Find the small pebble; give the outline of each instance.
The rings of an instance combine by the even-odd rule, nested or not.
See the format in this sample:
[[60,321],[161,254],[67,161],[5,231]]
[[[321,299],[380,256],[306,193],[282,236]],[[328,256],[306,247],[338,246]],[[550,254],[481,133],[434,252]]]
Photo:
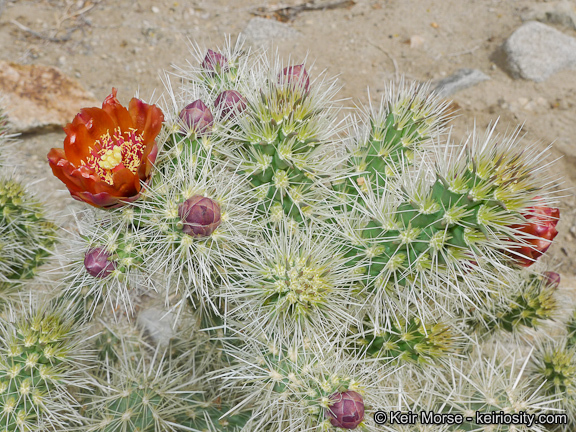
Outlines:
[[156,14],[160,12],[160,9],[158,7],[154,6],[151,8],[152,12]]
[[425,43],[425,39],[421,36],[417,35],[413,35],[412,37],[411,35],[409,42],[410,48],[418,48],[422,47]]

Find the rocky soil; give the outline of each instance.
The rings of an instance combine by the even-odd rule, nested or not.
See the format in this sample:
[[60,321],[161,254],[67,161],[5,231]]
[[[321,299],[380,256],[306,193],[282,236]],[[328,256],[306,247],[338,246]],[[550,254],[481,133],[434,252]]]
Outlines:
[[[561,201],[560,233],[545,258],[563,277],[562,287],[568,303],[574,304],[576,281],[576,203],[573,193],[576,180],[576,18],[576,5],[571,1],[503,0],[400,0],[310,1],[308,10],[299,6],[304,0],[288,0],[281,3],[268,0],[0,0],[0,60],[26,65],[56,66],[100,101],[116,86],[121,101],[127,102],[137,91],[143,99],[152,100],[164,90],[159,73],[189,60],[192,41],[204,48],[224,45],[226,34],[234,39],[242,32],[253,46],[273,44],[287,60],[315,62],[310,71],[313,77],[326,68],[329,75],[339,75],[343,103],[349,107],[379,100],[385,84],[403,75],[410,80],[440,82],[444,96],[454,99],[459,115],[454,121],[453,139],[459,140],[475,125],[482,130],[499,117],[497,129],[503,133],[521,125],[524,138],[519,145],[536,145],[543,148],[552,143],[553,175],[563,177],[564,196]],[[43,179],[34,186],[58,210],[75,205],[59,181],[52,176],[46,160],[48,149],[62,145],[64,135],[60,128],[44,128],[26,132],[21,137],[22,173],[33,179]],[[15,91],[5,85],[0,70],[0,93]],[[74,113],[83,106],[68,100]],[[529,21],[541,20],[539,26]]]

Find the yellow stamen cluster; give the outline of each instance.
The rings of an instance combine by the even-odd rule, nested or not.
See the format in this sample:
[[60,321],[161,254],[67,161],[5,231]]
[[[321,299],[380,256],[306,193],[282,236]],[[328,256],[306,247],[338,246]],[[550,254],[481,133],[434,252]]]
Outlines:
[[106,150],[105,154],[101,155],[101,160],[98,162],[101,168],[108,170],[110,170],[114,168],[122,162],[122,148],[119,146],[114,146],[114,148]]
[[109,130],[99,138],[94,144],[91,149],[91,153],[85,162],[83,160],[81,165],[87,165],[91,167],[100,178],[109,184],[113,185],[113,172],[120,166],[128,169],[135,175],[141,162],[144,151],[143,138],[142,134],[138,134],[136,129],[132,129],[122,132],[118,126],[114,131],[112,136]]

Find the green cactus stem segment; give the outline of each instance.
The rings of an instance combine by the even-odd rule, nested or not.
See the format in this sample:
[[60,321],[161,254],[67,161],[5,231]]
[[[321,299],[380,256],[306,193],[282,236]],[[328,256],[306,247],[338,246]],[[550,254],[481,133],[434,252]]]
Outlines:
[[202,72],[200,78],[207,87],[220,93],[221,91],[233,89],[238,78],[239,68],[239,59],[232,58],[228,58],[219,52],[217,52],[210,50],[209,49],[201,65]]
[[413,86],[407,89],[402,82],[397,89],[389,89],[380,107],[378,112],[372,112],[366,122],[367,126],[365,131],[359,131],[349,155],[347,163],[349,172],[353,174],[347,182],[335,186],[335,190],[344,191],[354,194],[354,190],[357,186],[365,190],[369,184],[375,185],[378,178],[390,178],[400,175],[408,167],[413,164],[416,153],[423,152],[425,143],[441,134],[450,119],[450,115],[447,103],[442,101],[433,95],[428,95],[428,90],[426,86]]
[[237,158],[242,169],[249,177],[250,184],[257,190],[256,196],[262,203],[259,209],[266,215],[272,206],[299,222],[306,216],[307,209],[322,199],[316,186],[319,180],[329,175],[322,167],[322,161],[319,160],[318,151],[326,145],[334,127],[334,110],[313,91],[307,92],[299,91],[299,86],[279,85],[270,82],[265,90],[260,90],[260,95],[247,102],[247,108],[239,122],[239,138],[243,146],[238,152]]
[[165,359],[161,353],[155,353],[154,358],[150,359],[140,346],[131,351],[121,350],[119,364],[115,366],[108,362],[100,366],[107,372],[101,374],[103,378],[96,394],[87,396],[92,399],[88,407],[88,413],[92,420],[90,427],[85,430],[92,432],[119,432],[129,430],[145,432],[155,432],[160,430],[172,432],[183,430],[182,425],[175,420],[184,416],[187,408],[187,400],[195,394],[188,380],[188,372],[176,366],[171,359]]
[[[299,404],[306,407],[309,415],[309,425],[319,425],[325,422],[325,409],[331,405],[330,397],[336,393],[342,393],[350,390],[362,392],[359,383],[350,376],[322,373],[321,368],[315,369],[314,365],[307,361],[306,357],[293,352],[277,352],[266,355],[264,361],[269,374],[268,380],[275,394],[282,394]],[[310,373],[314,369],[317,373]]]
[[359,350],[372,358],[377,358],[386,361],[393,359],[399,362],[407,362],[419,364],[429,364],[456,352],[455,337],[449,326],[443,323],[423,324],[418,318],[414,318],[409,321],[396,324],[388,331],[381,331],[376,335],[368,333],[356,342]]
[[555,395],[564,394],[572,398],[576,397],[576,349],[559,344],[555,346],[546,346],[539,352],[533,366],[533,375],[544,378],[546,383],[543,390],[547,395]]
[[44,264],[57,240],[57,227],[46,218],[42,204],[28,193],[22,184],[12,179],[0,179],[0,282],[9,283],[18,280],[32,278],[36,273],[38,267]]
[[482,333],[491,334],[496,331],[500,330],[511,333],[520,331],[526,328],[540,328],[542,321],[548,320],[552,319],[557,308],[557,304],[554,295],[555,288],[547,283],[547,279],[537,275],[532,275],[522,285],[521,292],[506,305],[501,305],[491,311],[489,315],[485,315],[481,318],[476,318],[468,320],[468,325],[475,331]]
[[417,199],[405,193],[403,202],[394,209],[390,221],[383,222],[374,217],[359,231],[360,243],[355,250],[347,255],[351,258],[350,265],[363,260],[367,261],[369,276],[374,277],[384,274],[396,274],[395,279],[400,285],[404,285],[412,275],[435,268],[446,269],[456,261],[472,262],[475,256],[482,255],[482,247],[503,248],[508,237],[506,233],[507,228],[522,218],[518,212],[507,210],[506,205],[489,195],[482,199],[471,196],[468,189],[456,193],[440,176],[424,196]]
[[[66,387],[74,359],[71,354],[72,321],[68,322],[57,313],[37,312],[28,318],[21,319],[16,325],[12,334],[8,333],[0,335],[1,346],[0,351],[0,430],[12,432],[26,432],[37,429],[49,406],[65,402],[67,393]],[[50,412],[47,421],[57,427],[58,412]]]

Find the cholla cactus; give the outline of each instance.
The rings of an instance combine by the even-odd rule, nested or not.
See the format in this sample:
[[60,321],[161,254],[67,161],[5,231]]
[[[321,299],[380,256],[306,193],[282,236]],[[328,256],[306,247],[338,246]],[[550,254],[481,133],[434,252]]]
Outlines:
[[42,265],[56,241],[56,226],[46,218],[43,206],[37,199],[32,196],[20,182],[15,179],[0,179],[0,209],[2,216],[0,228],[1,244],[0,266],[1,282],[6,283],[22,279],[31,278],[35,273],[37,268]]
[[186,61],[186,66],[176,65],[177,75],[189,82],[197,83],[210,91],[214,91],[218,93],[227,90],[236,89],[246,78],[250,69],[254,63],[254,57],[258,58],[258,53],[252,53],[249,48],[244,47],[244,41],[241,37],[233,44],[231,38],[227,38],[225,46],[221,49],[204,49],[197,45],[192,46],[191,53],[193,58]]
[[[91,205],[58,248],[54,304],[40,315],[49,324],[62,317],[56,345],[76,338],[74,328],[92,335],[93,381],[80,382],[63,373],[45,384],[44,403],[27,389],[30,366],[17,350],[27,351],[28,326],[7,322],[2,324],[8,346],[0,355],[7,384],[0,394],[0,413],[8,431],[74,428],[93,432],[192,431],[212,432],[363,431],[546,431],[545,426],[480,424],[475,411],[535,415],[564,409],[574,421],[573,375],[574,320],[568,322],[566,343],[545,345],[544,322],[555,318],[557,276],[542,265],[535,271],[525,269],[543,256],[557,234],[558,211],[553,182],[541,168],[547,152],[519,149],[518,131],[497,137],[495,124],[483,135],[475,130],[461,146],[448,137],[449,103],[430,93],[427,85],[390,84],[381,102],[358,116],[343,116],[336,96],[338,84],[306,62],[282,62],[277,55],[249,50],[228,40],[223,50],[195,48],[197,57],[164,78],[166,90],[157,107],[134,97],[126,110],[112,92],[101,109],[83,110],[68,127],[64,149],[52,149],[49,158],[54,171],[76,197]],[[21,225],[28,251],[49,251],[48,233],[39,234],[41,215],[10,185],[3,216],[11,230]],[[377,413],[395,410],[436,412],[444,423],[452,416],[462,416],[458,422],[431,425],[416,413],[417,421],[400,425],[378,420]],[[32,276],[43,255],[26,268],[23,254],[17,271],[6,265],[0,250],[1,282]],[[163,302],[171,329],[156,333],[144,313]],[[81,323],[97,316],[106,324],[99,334],[84,329]],[[58,365],[67,365],[75,344],[62,350]],[[110,130],[110,124],[123,120],[135,126]],[[86,384],[80,395],[69,386]],[[527,355],[532,343],[543,349]],[[52,311],[68,308],[64,316]]]
[[50,306],[31,306],[26,310],[22,311],[15,322],[0,321],[0,427],[1,431],[28,432],[40,430],[59,431],[78,426],[82,419],[78,412],[79,405],[72,393],[73,388],[86,387],[91,383],[84,368],[88,358],[87,352],[80,347],[80,341],[86,337],[80,333],[85,329],[74,318],[72,313]]
[[[542,245],[530,244],[538,237],[526,228],[533,225],[527,218],[537,210],[531,204],[535,199],[544,208],[551,209],[551,198],[545,198],[548,186],[535,172],[534,159],[542,159],[541,155],[522,154],[511,149],[516,142],[514,134],[499,144],[491,128],[482,141],[473,134],[468,145],[455,154],[447,148],[445,157],[439,158],[438,167],[431,171],[425,164],[395,180],[381,179],[379,189],[356,187],[360,200],[349,214],[336,214],[334,218],[345,233],[356,250],[350,261],[355,265],[365,265],[367,269],[367,286],[377,305],[386,304],[395,295],[405,296],[410,304],[417,304],[422,314],[428,313],[419,298],[424,296],[439,304],[442,298],[457,298],[461,301],[469,301],[485,288],[478,278],[507,279],[514,271],[515,259],[529,259],[522,250],[541,250]],[[557,218],[546,215],[533,224],[557,224]],[[552,226],[543,230],[549,232],[556,229]],[[542,241],[549,245],[549,241],[544,237]]]
[[567,431],[576,426],[576,348],[567,344],[566,340],[559,340],[554,342],[547,342],[540,344],[531,364],[531,372],[537,383],[542,383],[538,389],[541,394],[554,399],[556,407],[566,413],[568,421],[565,425]]
[[92,213],[89,212],[76,216],[77,228],[67,233],[67,241],[59,249],[60,267],[48,272],[59,276],[61,290],[60,297],[63,302],[82,306],[80,313],[91,317],[98,311],[107,311],[115,314],[119,311],[129,315],[133,314],[134,304],[139,294],[154,288],[152,284],[145,285],[148,276],[142,268],[146,258],[145,237],[128,225],[119,226],[108,218],[98,218]]
[[30,279],[38,272],[38,268],[45,262],[57,240],[57,227],[50,219],[43,203],[33,195],[27,186],[17,175],[13,167],[16,159],[12,148],[15,142],[13,136],[7,134],[7,121],[4,114],[0,111],[0,294],[0,306],[9,298],[8,294],[18,290],[22,281]]
[[166,296],[177,294],[183,299],[190,299],[218,311],[216,301],[220,284],[227,284],[229,270],[238,260],[242,250],[252,246],[250,232],[258,226],[254,213],[254,206],[251,202],[243,178],[223,166],[213,165],[207,160],[197,165],[195,155],[184,152],[178,160],[178,169],[173,172],[171,177],[165,176],[160,184],[147,190],[145,199],[135,204],[133,216],[129,222],[145,239],[147,273],[153,278],[162,275]]
[[240,118],[238,138],[243,144],[232,158],[250,177],[250,182],[257,192],[261,200],[260,208],[275,223],[284,213],[298,222],[307,216],[321,216],[323,212],[321,203],[326,200],[325,190],[320,187],[320,181],[326,182],[335,177],[336,168],[340,161],[331,155],[334,151],[331,141],[335,139],[338,129],[336,118],[337,112],[331,100],[336,88],[333,82],[312,83],[308,89],[293,75],[283,75],[285,68],[277,75],[278,67],[272,67],[270,76],[265,76],[265,81],[256,85],[257,91],[247,94],[248,104],[246,115]]
[[516,283],[506,290],[498,284],[494,284],[494,288],[489,295],[493,298],[485,298],[484,307],[478,310],[484,316],[475,316],[475,310],[467,321],[471,328],[479,333],[490,334],[498,330],[504,331],[520,335],[527,328],[539,328],[544,321],[553,319],[556,308],[556,301],[554,297],[554,292],[557,287],[554,275],[542,274],[536,274],[520,275]]
[[161,430],[168,431],[183,430],[182,426],[174,419],[185,414],[191,396],[195,394],[191,387],[191,382],[187,371],[172,367],[170,359],[165,357],[161,350],[155,350],[151,356],[142,350],[136,354],[123,348],[118,356],[119,364],[115,368],[110,361],[100,365],[107,370],[94,395],[87,395],[89,400],[88,415],[90,419],[86,431],[120,432],[131,431],[153,432]]

